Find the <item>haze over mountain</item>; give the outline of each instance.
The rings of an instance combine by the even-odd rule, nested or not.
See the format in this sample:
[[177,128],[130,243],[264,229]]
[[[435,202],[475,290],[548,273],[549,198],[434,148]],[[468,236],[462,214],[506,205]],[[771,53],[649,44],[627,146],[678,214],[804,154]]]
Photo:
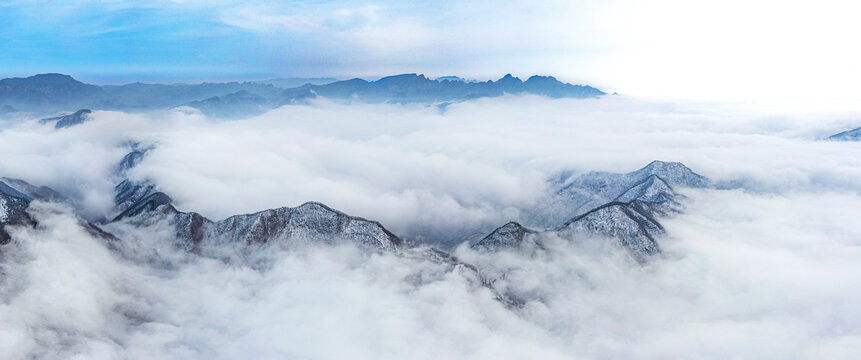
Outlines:
[[339,80],[335,78],[276,78],[274,79],[265,80],[259,81],[254,81],[252,82],[263,84],[267,84],[282,88],[292,88],[301,86],[306,84],[317,85],[322,85],[332,83]]
[[0,80],[0,105],[7,111],[23,111],[38,114],[45,114],[61,111],[73,111],[83,108],[98,110],[143,111],[185,106],[193,107],[208,115],[230,118],[254,115],[282,105],[300,103],[318,96],[340,101],[358,101],[372,103],[445,103],[506,94],[531,94],[559,98],[597,98],[605,93],[593,87],[563,83],[550,76],[533,76],[524,81],[509,74],[496,81],[476,82],[453,78],[431,80],[422,75],[408,74],[385,77],[375,81],[356,79],[329,82],[328,78],[288,79],[275,79],[270,81],[192,84],[147,84],[139,83],[99,86],[83,83],[67,75],[57,74],[41,74],[26,78],[9,78]]

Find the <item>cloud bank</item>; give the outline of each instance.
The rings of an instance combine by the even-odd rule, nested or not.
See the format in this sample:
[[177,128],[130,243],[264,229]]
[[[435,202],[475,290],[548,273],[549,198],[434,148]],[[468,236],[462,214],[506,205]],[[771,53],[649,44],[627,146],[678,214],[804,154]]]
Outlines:
[[560,170],[628,172],[656,159],[681,162],[731,189],[686,191],[685,212],[663,222],[669,237],[660,240],[664,255],[642,268],[619,249],[595,238],[548,244],[552,251],[536,256],[508,253],[478,254],[461,245],[455,254],[489,274],[507,274],[495,284],[527,299],[523,308],[505,308],[485,287],[475,286],[462,275],[420,260],[368,253],[349,247],[270,248],[248,255],[228,247],[219,258],[200,257],[175,250],[168,228],[135,229],[119,223],[108,228],[126,241],[107,244],[80,229],[67,207],[36,202],[31,209],[41,226],[11,231],[16,242],[2,253],[0,344],[6,358],[234,358],[238,357],[337,358],[685,358],[851,358],[861,342],[861,281],[857,280],[860,231],[853,220],[861,210],[859,144],[820,141],[825,136],[853,125],[852,107],[820,113],[733,104],[660,103],[617,97],[594,100],[551,100],[535,97],[507,97],[454,104],[446,110],[415,105],[340,105],[321,101],[308,106],[287,106],[248,120],[216,121],[186,110],[137,115],[97,111],[92,121],[63,130],[22,120],[0,131],[0,174],[65,190],[94,216],[107,209],[112,193],[111,170],[133,141],[157,145],[131,176],[154,179],[185,210],[199,211],[212,218],[317,200],[348,213],[378,220],[401,236],[457,244],[463,235],[504,224],[544,191],[544,179]]
[[256,117],[239,121],[212,121],[188,109],[135,116],[116,112],[95,112],[93,121],[62,131],[24,121],[1,133],[0,147],[7,156],[0,164],[2,174],[74,192],[94,215],[105,212],[112,195],[111,170],[133,142],[157,145],[131,177],[152,179],[185,210],[196,211],[214,219],[283,206],[295,206],[307,201],[320,201],[348,213],[380,221],[401,236],[452,242],[513,220],[545,191],[545,180],[560,170],[630,172],[654,160],[681,161],[696,171],[730,187],[742,185],[753,191],[815,191],[822,188],[859,191],[857,144],[819,141],[828,135],[855,126],[853,108],[844,107],[825,113],[738,104],[660,103],[613,96],[597,100],[554,100],[526,96],[479,100],[451,105],[446,110],[420,105],[353,104],[341,105],[320,100],[309,106],[286,106]]

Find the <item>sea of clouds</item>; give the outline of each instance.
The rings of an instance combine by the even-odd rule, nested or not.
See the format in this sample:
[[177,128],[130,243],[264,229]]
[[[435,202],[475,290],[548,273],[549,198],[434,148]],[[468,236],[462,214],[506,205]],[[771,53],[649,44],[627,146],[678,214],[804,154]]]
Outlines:
[[[338,104],[320,100],[308,106],[286,106],[253,118],[231,121],[209,119],[187,108],[141,115],[97,111],[90,122],[60,131],[27,119],[8,120],[0,129],[0,174],[51,187],[70,195],[88,218],[98,218],[111,208],[114,166],[134,143],[156,146],[130,176],[153,181],[175,199],[178,208],[216,218],[316,200],[347,213],[376,220],[410,241],[441,243],[485,273],[505,273],[494,285],[526,300],[522,307],[508,308],[492,292],[460,272],[447,272],[432,262],[383,254],[369,254],[349,246],[285,249],[273,245],[248,256],[199,257],[174,248],[168,229],[108,226],[122,241],[106,241],[84,231],[68,206],[35,202],[30,209],[41,225],[34,229],[12,229],[13,244],[4,248],[0,262],[0,349],[4,358],[290,358],[295,359],[512,358],[706,358],[723,359],[852,358],[861,343],[861,234],[855,222],[861,208],[861,144],[821,141],[829,135],[859,125],[853,106],[804,107],[739,104],[669,103],[610,96],[594,100],[556,100],[527,96],[510,96],[453,104],[444,109],[425,105]],[[658,240],[665,252],[642,267],[608,241],[550,242],[547,254],[476,253],[461,243],[465,235],[483,233],[514,219],[546,191],[545,179],[561,171],[633,171],[656,159],[682,162],[726,189],[684,190],[686,212],[662,221],[669,235]]]

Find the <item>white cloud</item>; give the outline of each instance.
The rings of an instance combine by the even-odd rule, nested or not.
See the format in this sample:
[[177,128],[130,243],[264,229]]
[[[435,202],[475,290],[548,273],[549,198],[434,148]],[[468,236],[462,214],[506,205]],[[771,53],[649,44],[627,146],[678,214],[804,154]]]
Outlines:
[[266,2],[252,4],[221,5],[221,20],[230,25],[267,34],[275,43],[283,35],[285,45],[305,36],[318,43],[316,54],[327,54],[327,64],[337,63],[342,76],[359,75],[371,76],[422,70],[438,75],[451,74],[482,78],[494,78],[510,71],[522,76],[549,73],[574,82],[587,82],[624,93],[644,96],[707,99],[793,98],[797,101],[826,98],[858,99],[860,95],[852,85],[858,82],[854,65],[861,57],[861,53],[849,45],[860,28],[850,15],[858,12],[857,4],[840,0],[815,3],[761,1],[729,1],[710,3],[670,0],[640,1],[595,1],[505,2],[489,1],[420,3],[378,2],[373,5],[351,2],[285,4]]
[[113,194],[109,173],[127,149],[119,146],[129,140],[158,144],[132,176],[153,178],[184,210],[198,211],[212,219],[317,200],[353,215],[379,220],[399,235],[436,235],[453,242],[460,239],[445,237],[490,229],[512,219],[540,195],[548,175],[560,170],[628,172],[656,159],[684,162],[694,170],[719,181],[742,180],[752,190],[769,191],[833,189],[860,190],[855,178],[861,176],[856,144],[818,141],[830,134],[855,126],[851,106],[824,112],[733,104],[661,103],[612,96],[597,100],[553,100],[530,96],[486,99],[451,105],[443,115],[436,108],[417,105],[339,105],[320,100],[312,106],[287,106],[251,119],[229,122],[209,120],[198,114],[180,111],[141,116],[97,111],[92,122],[61,131],[24,123],[0,133],[0,147],[7,156],[0,162],[0,174],[75,192],[95,214],[103,213]]
[[[5,358],[189,358],[227,359],[246,356],[329,359],[432,358],[436,359],[605,358],[723,358],[735,356],[766,359],[815,358],[852,359],[861,333],[861,314],[855,305],[861,298],[861,280],[857,279],[860,231],[853,221],[861,200],[857,192],[796,193],[775,196],[733,191],[687,191],[687,212],[665,222],[670,237],[661,240],[665,254],[645,267],[637,266],[618,249],[598,240],[546,243],[552,252],[537,258],[512,254],[480,255],[461,247],[457,254],[488,272],[506,269],[508,276],[498,284],[529,300],[522,309],[505,309],[485,288],[475,287],[457,273],[444,274],[432,263],[385,255],[369,255],[351,247],[270,248],[254,253],[244,262],[241,257],[200,258],[172,248],[167,228],[133,229],[121,223],[110,228],[126,240],[113,245],[115,253],[77,227],[68,209],[37,203],[31,211],[41,223],[39,229],[13,231],[17,247],[4,249],[3,272],[0,340]],[[418,273],[433,274],[416,283]]]
[[[146,28],[132,34],[130,41],[141,41],[164,54],[174,47],[196,46],[210,49],[199,55],[212,61],[171,63],[169,67],[159,62],[137,65],[147,73],[160,72],[167,76],[183,76],[169,69],[183,68],[186,82],[208,76],[199,69],[208,65],[221,76],[261,76],[269,75],[300,76],[372,77],[407,72],[427,72],[430,76],[457,75],[469,78],[496,79],[509,72],[522,76],[547,73],[575,83],[588,83],[612,91],[639,96],[709,100],[723,99],[788,98],[798,102],[832,98],[854,100],[861,98],[855,84],[861,81],[855,68],[861,53],[853,44],[860,26],[853,16],[859,9],[855,2],[831,0],[814,3],[765,0],[708,2],[669,0],[635,1],[525,1],[413,2],[378,1],[371,3],[352,1],[295,1],[222,1],[86,2],[70,4],[13,1],[10,7],[22,9],[27,19],[51,27],[59,23],[81,35],[101,33],[106,28],[128,29],[122,15],[138,11]],[[159,48],[146,39],[153,33],[166,33],[182,40],[174,44],[168,37],[156,39],[173,47]],[[26,20],[10,34],[10,40],[30,33]],[[71,67],[91,78],[106,78],[82,67]],[[93,40],[87,46],[109,49],[111,45]],[[103,68],[113,71],[128,64],[105,63]],[[51,64],[19,66],[21,72]],[[236,64],[254,67],[256,72],[236,68]],[[75,23],[82,16],[93,17],[91,22]],[[222,42],[212,42],[213,31]]]
[[43,357],[230,358],[245,356],[312,358],[620,358],[723,358],[740,355],[749,358],[850,358],[861,333],[861,315],[854,306],[861,296],[861,283],[856,279],[859,231],[853,219],[860,210],[858,144],[819,141],[822,137],[852,124],[853,107],[834,107],[828,112],[737,104],[661,103],[609,96],[599,100],[553,100],[528,96],[485,99],[451,105],[446,113],[419,105],[340,105],[320,100],[309,106],[288,106],[248,120],[216,121],[186,110],[142,115],[97,111],[89,123],[63,130],[23,121],[0,131],[0,173],[72,192],[94,215],[104,210],[111,196],[110,172],[130,139],[158,145],[133,174],[154,179],[185,210],[197,210],[212,218],[317,200],[352,214],[378,220],[398,233],[454,233],[503,224],[542,192],[543,178],[561,169],[631,171],[654,159],[679,160],[716,180],[745,180],[749,190],[687,191],[686,213],[663,221],[670,236],[661,240],[664,255],[642,269],[617,248],[600,241],[550,244],[555,252],[535,258],[504,254],[483,256],[462,248],[456,253],[488,273],[507,271],[507,278],[496,285],[529,300],[523,309],[505,309],[490,292],[430,263],[384,255],[368,255],[349,247],[258,251],[249,257],[225,247],[219,259],[202,258],[175,250],[168,228],[135,229],[119,223],[108,228],[124,239],[110,250],[81,230],[65,208],[38,204],[32,210],[41,224],[36,230],[13,229],[16,246],[4,249],[0,340],[9,358]]

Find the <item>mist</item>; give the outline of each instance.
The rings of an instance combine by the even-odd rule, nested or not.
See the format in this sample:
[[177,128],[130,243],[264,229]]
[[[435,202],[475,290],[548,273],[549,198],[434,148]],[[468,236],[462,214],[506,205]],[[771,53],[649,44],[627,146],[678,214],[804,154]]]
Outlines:
[[[0,131],[0,175],[55,188],[70,197],[88,219],[105,215],[112,204],[115,166],[135,143],[154,147],[128,176],[153,181],[185,211],[196,211],[212,219],[317,200],[347,213],[373,219],[410,241],[448,247],[464,262],[475,265],[483,275],[503,274],[494,285],[525,300],[521,307],[508,307],[466,273],[447,270],[427,260],[364,251],[350,245],[286,248],[273,244],[248,252],[232,247],[213,249],[218,256],[200,256],[175,248],[171,231],[163,223],[140,229],[122,221],[105,227],[121,241],[100,239],[82,229],[72,206],[34,202],[29,210],[40,226],[12,229],[13,243],[3,248],[0,289],[0,354],[4,358],[291,358],[306,359],[499,358],[600,359],[639,358],[850,359],[861,345],[860,279],[861,231],[853,221],[861,211],[861,145],[823,140],[828,135],[857,126],[857,108],[843,104],[821,111],[795,107],[730,103],[671,103],[616,96],[585,100],[550,99],[534,96],[505,96],[452,104],[447,107],[385,104],[340,104],[318,99],[307,105],[285,106],[255,117],[229,121],[208,118],[190,108],[139,114],[97,111],[87,123],[61,130],[22,118]],[[464,242],[518,217],[547,191],[546,179],[562,171],[633,171],[654,160],[679,161],[720,185],[715,189],[679,189],[685,196],[683,212],[662,220],[668,236],[659,239],[663,254],[642,266],[606,239],[550,240],[547,253],[474,252]]]
[[0,149],[7,155],[0,165],[0,173],[71,192],[94,217],[105,213],[112,203],[113,169],[133,143],[154,147],[130,176],[134,179],[150,179],[174,199],[179,208],[216,219],[283,206],[295,206],[307,201],[318,201],[354,215],[377,220],[402,237],[456,244],[470,234],[486,232],[518,216],[546,191],[546,179],[562,171],[582,172],[595,171],[627,172],[638,169],[653,160],[680,161],[697,172],[727,186],[765,192],[839,190],[861,191],[857,178],[861,175],[857,144],[820,141],[831,134],[854,127],[854,108],[844,105],[826,113],[788,107],[722,103],[667,103],[620,97],[584,100],[548,99],[535,96],[509,96],[452,104],[443,110],[432,105],[338,104],[321,99],[310,105],[285,106],[256,117],[236,121],[212,120],[189,108],[138,115],[100,111],[89,122],[62,131],[25,121],[1,133]]

